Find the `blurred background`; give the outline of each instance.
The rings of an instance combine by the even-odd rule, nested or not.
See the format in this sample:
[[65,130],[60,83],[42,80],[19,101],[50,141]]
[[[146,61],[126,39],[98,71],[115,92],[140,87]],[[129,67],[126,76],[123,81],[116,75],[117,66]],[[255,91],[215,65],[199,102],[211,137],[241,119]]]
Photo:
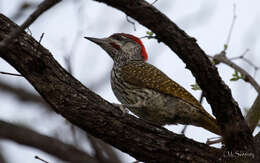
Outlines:
[[[98,46],[83,38],[84,36],[97,37],[106,37],[114,33],[122,32],[132,34],[143,38],[149,30],[120,11],[104,4],[89,0],[64,0],[46,12],[32,24],[27,31],[37,40],[41,40],[41,44],[48,49],[59,63],[86,86],[109,102],[118,103],[110,87],[110,73],[113,63],[107,54]],[[158,0],[153,5],[166,15],[192,37],[196,38],[197,42],[206,53],[212,56],[221,52],[226,44],[229,30],[235,15],[237,15],[226,55],[230,58],[241,56],[248,49],[244,59],[232,60],[242,67],[259,81],[260,75],[258,68],[260,64],[259,47],[260,35],[259,31],[260,23],[260,12],[259,8],[260,2],[256,0],[246,1],[238,0],[224,1],[226,0],[210,1],[205,0],[187,1],[174,0],[168,1]],[[85,151],[91,155],[95,155],[91,138],[79,129],[54,112],[40,97],[31,85],[22,77],[0,74],[0,120],[24,126],[44,135],[48,135]],[[148,62],[156,66],[194,95],[199,100],[201,91],[193,91],[191,85],[196,83],[190,71],[185,69],[185,65],[167,46],[152,39],[142,38],[149,55]],[[18,144],[5,139],[0,139],[0,162],[13,163],[22,162],[31,163],[42,162],[33,157],[38,156],[51,163],[56,162],[64,162],[55,157],[35,148]],[[235,70],[220,63],[218,70],[225,83],[231,88],[233,96],[238,103],[243,113],[253,104],[257,94],[253,87],[242,80],[234,82],[230,81]],[[18,24],[22,24],[42,0],[0,0],[0,12]],[[217,136],[201,128],[189,126],[185,132],[186,136],[197,141],[205,143],[207,139]],[[120,161],[128,163],[136,160],[119,150],[113,149]],[[18,73],[13,68],[0,58],[0,71]],[[175,133],[182,133],[183,125],[164,126]],[[211,114],[211,109],[205,99],[202,104]],[[146,0],[152,4],[154,0]],[[260,132],[258,127],[255,133]]]

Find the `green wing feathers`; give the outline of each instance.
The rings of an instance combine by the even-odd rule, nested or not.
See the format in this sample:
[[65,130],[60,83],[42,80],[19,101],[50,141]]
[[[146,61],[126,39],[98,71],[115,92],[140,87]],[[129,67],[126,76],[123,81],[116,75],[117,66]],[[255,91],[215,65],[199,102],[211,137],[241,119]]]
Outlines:
[[200,118],[193,122],[192,126],[193,125],[197,126],[202,127],[216,134],[221,135],[221,133],[220,129],[217,124],[216,120],[207,112],[204,109],[201,105],[191,94],[178,84],[169,78],[168,76],[152,65],[142,62],[136,62],[121,67],[122,72],[121,74],[125,81],[131,84],[141,88],[147,88],[169,95],[180,98],[181,99],[197,108],[200,113],[201,113]]
[[198,107],[202,107],[200,103],[187,91],[181,86],[177,83],[172,80],[165,74],[161,71],[152,65],[147,63],[141,63],[137,64],[130,64],[123,66],[121,70],[125,73],[123,73],[123,78],[128,82],[134,85],[155,90],[159,92],[177,97],[178,97],[189,103],[194,106]]

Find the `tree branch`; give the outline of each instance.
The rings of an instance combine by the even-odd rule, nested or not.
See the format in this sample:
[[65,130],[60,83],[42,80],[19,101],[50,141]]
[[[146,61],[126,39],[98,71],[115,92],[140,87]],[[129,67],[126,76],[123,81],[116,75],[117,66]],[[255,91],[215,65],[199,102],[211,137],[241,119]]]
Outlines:
[[230,60],[226,57],[225,51],[222,51],[221,53],[214,56],[211,58],[217,63],[223,63],[231,67],[239,72],[245,76],[244,81],[247,82],[251,83],[251,84],[255,89],[258,93],[259,95],[260,93],[260,86],[253,77],[242,68]]
[[[260,132],[254,137],[255,147],[260,147]],[[260,162],[260,148],[256,148],[256,157],[255,162],[259,162],[258,163]]]
[[220,77],[215,66],[212,65],[205,53],[198,45],[195,39],[190,37],[167,17],[151,5],[143,0],[94,0],[100,2],[101,2],[118,9],[122,11],[127,15],[133,18],[156,34],[159,41],[163,42],[179,56],[186,65],[188,69],[190,69],[210,105],[211,105],[213,113],[216,117],[222,131],[224,140],[227,150],[238,151],[248,151],[253,152],[253,138],[249,128],[243,117],[239,107],[233,98],[230,90]]
[[4,72],[0,71],[0,74],[9,75],[13,76],[17,76],[22,77],[22,75],[18,74],[11,73],[7,72]]
[[[96,137],[101,139],[119,149],[127,153],[141,161],[156,162],[186,162],[192,160],[199,162],[216,162],[221,159],[222,153],[219,149],[212,148],[204,144],[193,141],[183,136],[175,134],[162,127],[151,124],[128,114],[122,115],[120,109],[115,107],[88,89],[73,77],[60,66],[52,56],[48,50],[41,46],[29,35],[23,32],[13,43],[4,49],[0,49],[0,56],[10,64],[28,80],[40,94],[52,107],[55,111],[80,128]],[[0,14],[0,40],[5,39],[11,31],[10,28],[15,29],[19,27],[3,15]],[[37,48],[37,54],[35,52]]]
[[254,102],[254,103],[247,114],[245,119],[246,119],[247,122],[249,126],[252,131],[252,133],[258,124],[260,116],[260,95],[259,93],[257,97]]
[[255,89],[258,93],[258,95],[253,105],[250,109],[245,118],[251,131],[253,132],[258,123],[258,122],[260,118],[260,87],[256,80],[248,73],[242,68],[238,65],[236,64],[226,57],[226,55],[225,51],[222,51],[221,53],[214,56],[213,57],[209,56],[209,57],[213,59],[215,63],[223,63],[229,66],[240,73],[244,76],[244,81],[250,83]]
[[87,153],[80,150],[71,145],[67,144],[64,143],[56,139],[52,138],[48,136],[45,136],[27,128],[9,123],[0,120],[0,138],[4,139],[8,139],[16,142],[20,144],[29,146],[34,147],[52,155],[57,157],[62,160],[70,162],[84,163],[89,162],[93,163],[97,163],[98,161],[94,158],[88,155]]
[[43,13],[47,10],[51,8],[51,7],[55,5],[62,0],[44,0],[38,7],[30,16],[21,26],[21,27],[15,30],[6,38],[0,42],[0,48],[4,47],[9,45],[11,41],[15,38],[23,31],[28,27]]

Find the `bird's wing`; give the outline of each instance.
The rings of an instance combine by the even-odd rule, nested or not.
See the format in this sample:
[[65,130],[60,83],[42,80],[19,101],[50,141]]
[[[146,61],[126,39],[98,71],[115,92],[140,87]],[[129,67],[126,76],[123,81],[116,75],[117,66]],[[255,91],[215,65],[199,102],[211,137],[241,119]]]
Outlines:
[[125,81],[130,83],[136,86],[146,88],[152,89],[162,93],[174,96],[184,100],[192,105],[200,108],[202,107],[200,103],[187,91],[181,86],[177,83],[172,80],[165,74],[161,71],[152,65],[147,63],[142,62],[142,63],[131,64],[127,64],[127,65],[120,67],[123,72],[122,74]]

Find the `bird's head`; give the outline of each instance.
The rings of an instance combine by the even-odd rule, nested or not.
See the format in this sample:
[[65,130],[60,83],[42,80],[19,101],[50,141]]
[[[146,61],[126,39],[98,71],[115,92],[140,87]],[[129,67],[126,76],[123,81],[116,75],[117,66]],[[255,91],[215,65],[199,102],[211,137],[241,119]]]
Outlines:
[[107,38],[100,38],[84,37],[87,39],[97,44],[105,50],[110,56],[114,61],[116,63],[125,63],[131,61],[146,61],[148,58],[148,56],[144,46],[141,40],[138,38],[132,35],[123,33],[117,33],[112,35]]

